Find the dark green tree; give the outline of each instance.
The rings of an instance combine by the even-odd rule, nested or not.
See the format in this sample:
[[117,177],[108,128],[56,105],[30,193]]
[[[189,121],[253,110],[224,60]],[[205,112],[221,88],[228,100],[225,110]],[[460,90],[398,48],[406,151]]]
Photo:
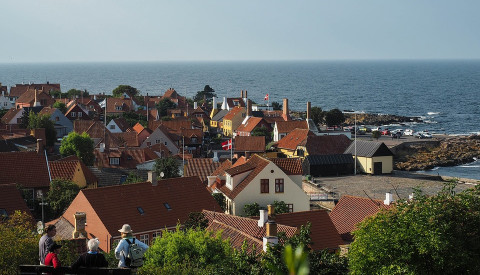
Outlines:
[[407,202],[399,202],[391,209],[381,211],[375,215],[364,220],[354,232],[354,241],[349,252],[349,266],[352,274],[480,274],[480,262],[477,257],[480,253],[480,188],[478,184],[474,189],[470,189],[458,194],[454,191],[455,183],[448,183],[438,195],[426,197],[417,191],[414,199]]
[[52,90],[50,92],[49,90],[49,94],[53,97],[55,98],[59,98],[63,95],[61,91],[57,90]]
[[244,215],[247,217],[253,216],[257,216],[259,215],[260,207],[258,203],[251,203],[253,204],[248,204],[244,205]]
[[134,183],[144,182],[145,180],[137,174],[131,171],[127,177],[127,178],[123,184],[127,184]]
[[372,138],[374,138],[378,140],[381,136],[381,135],[380,131],[372,131]]
[[154,169],[158,176],[160,177],[160,176],[163,171],[163,179],[173,178],[180,177],[179,170],[179,166],[175,158],[171,157],[166,157],[168,158],[160,158],[155,161],[155,164]]
[[318,125],[324,122],[325,113],[323,111],[320,107],[316,107],[316,106],[311,108],[311,118],[316,125]]
[[56,132],[54,124],[54,122],[50,120],[50,116],[46,114],[44,115],[38,115],[31,111],[29,115],[28,124],[28,129],[34,129],[43,128],[45,129],[46,143],[47,146],[52,146],[55,144],[56,138]]
[[282,110],[282,104],[278,102],[275,101],[271,103],[273,110]]
[[345,121],[345,117],[343,113],[338,109],[332,109],[325,114],[325,121],[328,126],[340,125]]
[[55,217],[57,217],[64,212],[79,192],[80,189],[78,185],[73,182],[69,180],[55,179],[50,184],[50,188],[47,194],[47,200],[48,205],[53,211]]
[[82,160],[85,165],[89,166],[93,166],[95,157],[94,152],[93,154],[94,148],[94,143],[88,134],[84,132],[81,135],[75,132],[70,132],[67,137],[63,139],[60,148],[60,152],[64,157],[74,155],[78,157]]
[[79,98],[83,96],[88,96],[89,94],[88,92],[76,89],[69,89],[66,94],[67,98],[74,98],[78,96]]
[[140,94],[140,91],[133,87],[128,85],[120,85],[112,91],[113,96],[119,98],[126,94],[130,97],[135,97],[135,96]]
[[156,107],[159,113],[159,116],[162,117],[167,116],[168,112],[166,111],[169,109],[174,109],[176,108],[176,104],[171,101],[170,99],[166,98],[164,98],[157,103]]
[[266,138],[266,139],[270,140],[271,137],[273,132],[269,131],[267,128],[262,126],[263,127],[258,127],[254,128],[251,135],[254,136],[265,136]]
[[52,106],[53,108],[57,108],[58,109],[64,114],[66,113],[67,109],[66,104],[62,102],[59,101],[55,102]]
[[185,228],[190,229],[200,229],[205,230],[208,226],[208,220],[202,212],[191,212],[188,217],[184,224]]
[[203,101],[203,100],[205,97],[207,101],[210,101],[212,98],[217,96],[214,89],[212,88],[208,85],[206,85],[203,91],[198,91],[196,95],[194,97],[194,101],[200,102]]
[[213,193],[212,195],[219,205],[222,211],[225,211],[226,209],[226,203],[225,196],[221,193]]
[[289,209],[287,204],[283,201],[277,201],[275,200],[273,204],[275,211],[276,214],[289,213]]

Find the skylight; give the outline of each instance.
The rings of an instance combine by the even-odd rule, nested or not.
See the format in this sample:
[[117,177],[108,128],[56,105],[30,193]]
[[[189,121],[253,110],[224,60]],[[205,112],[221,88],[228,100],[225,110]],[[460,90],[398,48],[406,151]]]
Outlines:
[[165,208],[170,211],[171,209],[170,205],[168,203],[164,203]]
[[144,211],[142,207],[137,207],[138,212],[142,215],[144,214]]

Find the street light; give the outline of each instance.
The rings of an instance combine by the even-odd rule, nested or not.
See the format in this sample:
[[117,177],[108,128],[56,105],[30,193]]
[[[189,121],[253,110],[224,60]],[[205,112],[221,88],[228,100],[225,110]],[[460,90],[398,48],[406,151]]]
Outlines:
[[42,213],[42,221],[41,219],[42,232],[45,228],[44,217],[44,205],[48,205],[48,203],[45,203],[44,200],[44,195],[42,190],[37,190],[37,197],[40,197],[41,199],[41,203],[38,204],[41,205]]

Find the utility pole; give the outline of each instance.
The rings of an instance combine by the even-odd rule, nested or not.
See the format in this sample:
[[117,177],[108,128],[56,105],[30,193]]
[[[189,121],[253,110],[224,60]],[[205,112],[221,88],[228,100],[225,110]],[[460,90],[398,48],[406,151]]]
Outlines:
[[356,124],[357,125],[356,117],[356,113],[355,111],[354,118],[355,116],[354,131],[354,150],[355,154],[354,165],[354,175],[358,174],[357,173],[356,170],[357,156],[356,143],[357,139],[356,138],[357,128]]

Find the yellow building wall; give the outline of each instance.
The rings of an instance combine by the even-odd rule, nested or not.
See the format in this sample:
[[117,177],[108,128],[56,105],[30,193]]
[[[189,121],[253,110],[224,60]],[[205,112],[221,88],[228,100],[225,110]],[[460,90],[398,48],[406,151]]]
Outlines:
[[283,154],[289,158],[295,157],[294,156],[294,151],[288,149],[284,149],[280,148],[279,151],[279,152]]
[[72,181],[77,184],[80,188],[83,188],[87,186],[87,183],[85,177],[81,168],[80,164],[78,163],[76,168],[75,169],[75,173],[73,178]]
[[370,158],[364,157],[360,157],[359,155],[357,163],[357,171],[361,171],[361,172],[369,174],[373,174],[374,168],[374,163],[377,162],[382,162],[382,174],[385,174],[392,173],[393,169],[393,157],[391,156],[383,156]]

